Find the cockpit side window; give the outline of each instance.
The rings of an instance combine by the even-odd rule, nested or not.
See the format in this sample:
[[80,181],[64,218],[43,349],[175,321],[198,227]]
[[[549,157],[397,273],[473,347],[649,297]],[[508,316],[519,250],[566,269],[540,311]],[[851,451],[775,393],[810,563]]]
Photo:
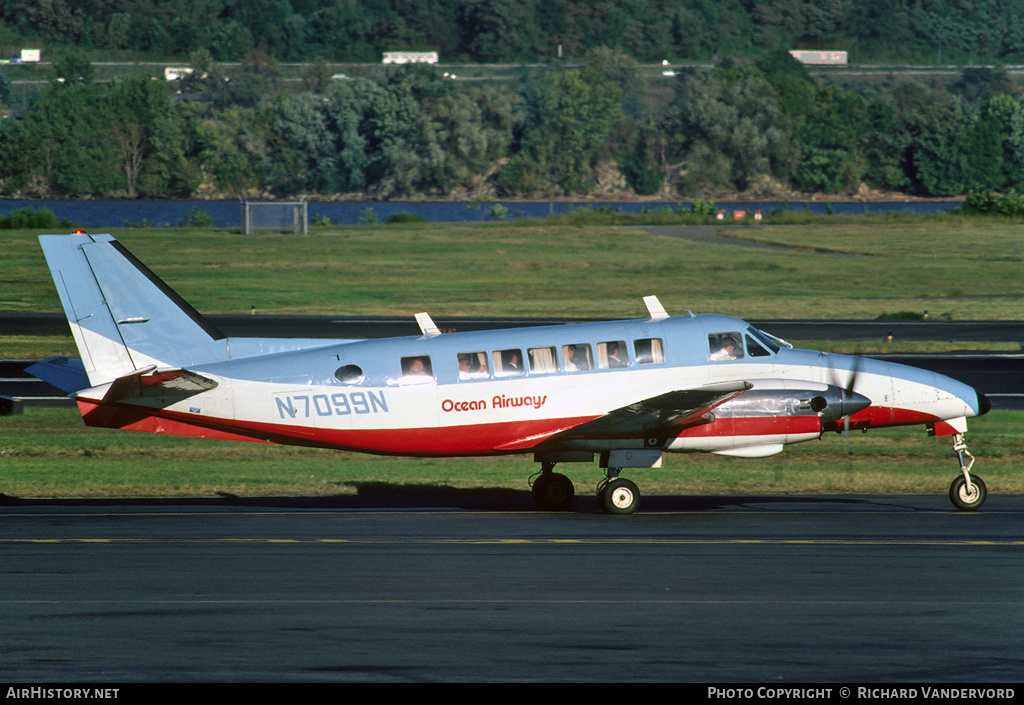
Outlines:
[[742,342],[742,335],[738,332],[727,332],[725,333],[718,333],[709,335],[709,348],[710,352],[709,359],[715,362],[740,359],[744,357],[744,352]]

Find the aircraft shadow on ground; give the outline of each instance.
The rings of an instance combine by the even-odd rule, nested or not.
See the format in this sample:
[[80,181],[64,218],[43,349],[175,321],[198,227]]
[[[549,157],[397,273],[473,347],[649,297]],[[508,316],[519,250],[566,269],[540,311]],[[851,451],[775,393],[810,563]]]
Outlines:
[[[539,512],[529,490],[513,490],[505,488],[456,488],[443,485],[369,482],[350,484],[357,492],[331,495],[247,497],[223,492],[214,497],[96,498],[20,498],[0,493],[0,506],[240,506],[304,509],[453,509],[484,511]],[[640,512],[709,511],[727,509],[752,509],[792,505],[825,504],[829,506],[871,504],[873,499],[829,496],[777,495],[651,495],[642,497]],[[587,493],[577,494],[568,512],[601,513],[596,496]]]

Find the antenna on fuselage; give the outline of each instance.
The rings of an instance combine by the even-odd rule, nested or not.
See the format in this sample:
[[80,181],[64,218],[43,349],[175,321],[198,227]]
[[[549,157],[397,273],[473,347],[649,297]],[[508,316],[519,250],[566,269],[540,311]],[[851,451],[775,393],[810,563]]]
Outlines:
[[651,316],[651,320],[657,320],[670,317],[669,316],[657,296],[645,296],[643,300]]
[[441,332],[431,318],[427,312],[416,313],[415,316],[416,321],[425,337],[430,338],[441,335]]

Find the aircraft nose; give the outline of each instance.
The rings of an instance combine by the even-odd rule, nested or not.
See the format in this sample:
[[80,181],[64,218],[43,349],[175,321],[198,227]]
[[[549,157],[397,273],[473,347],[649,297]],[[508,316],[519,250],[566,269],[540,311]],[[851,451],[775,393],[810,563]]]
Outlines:
[[988,413],[991,409],[991,403],[989,399],[983,394],[977,391],[978,404],[979,410],[978,415],[984,415]]

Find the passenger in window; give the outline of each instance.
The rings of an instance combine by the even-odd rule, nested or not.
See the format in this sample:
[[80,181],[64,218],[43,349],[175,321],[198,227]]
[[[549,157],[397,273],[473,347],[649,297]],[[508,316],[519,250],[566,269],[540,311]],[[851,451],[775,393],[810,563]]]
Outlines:
[[565,371],[577,371],[578,369],[574,361],[574,359],[576,352],[576,345],[569,345],[565,347],[564,358],[564,367]]
[[621,353],[619,345],[617,342],[611,342],[607,344],[608,368],[623,368],[628,366],[628,362]]
[[523,374],[523,368],[518,350],[513,350],[503,353],[503,367],[505,372],[511,374]]
[[717,361],[734,360],[742,356],[742,352],[737,354],[738,342],[729,335],[721,339],[719,348],[710,355],[710,361]]
[[579,371],[591,369],[589,350],[589,346],[583,345],[570,344],[563,347],[563,351],[564,367],[565,371]]
[[486,359],[486,353],[482,352],[457,353],[459,375],[459,379],[463,380],[468,379],[477,379],[484,378],[489,376],[489,371]]
[[429,364],[429,360],[424,357],[403,358],[403,376],[428,376],[432,374]]

